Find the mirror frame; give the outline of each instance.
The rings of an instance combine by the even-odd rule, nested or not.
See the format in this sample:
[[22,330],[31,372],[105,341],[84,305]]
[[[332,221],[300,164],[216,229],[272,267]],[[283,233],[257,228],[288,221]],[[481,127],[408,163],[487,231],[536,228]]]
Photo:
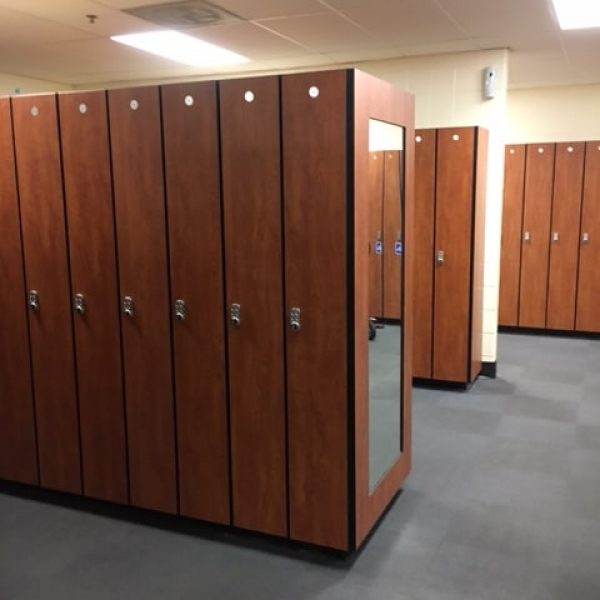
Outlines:
[[[412,250],[414,215],[414,97],[389,84],[360,71],[354,71],[354,297],[354,358],[355,380],[354,398],[355,470],[355,542],[357,547],[362,543],[398,492],[410,471],[412,460],[411,394],[412,388]],[[369,257],[368,253],[369,193],[368,163],[369,157],[369,118],[405,128],[404,231],[404,262],[402,288],[403,301],[402,320],[402,380],[401,417],[402,437],[401,454],[371,494],[369,488],[369,354],[367,321],[369,317]]]

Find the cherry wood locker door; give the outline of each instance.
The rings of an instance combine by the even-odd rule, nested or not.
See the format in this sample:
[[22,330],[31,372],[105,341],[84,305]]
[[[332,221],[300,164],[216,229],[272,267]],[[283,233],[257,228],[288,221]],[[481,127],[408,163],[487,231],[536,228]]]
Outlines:
[[385,152],[384,154],[385,163],[384,174],[384,209],[383,213],[384,225],[384,275],[383,279],[384,297],[384,315],[386,319],[401,320],[402,308],[401,303],[402,293],[403,227],[401,202],[403,170],[403,151]]
[[413,372],[414,378],[432,378],[433,295],[434,271],[434,227],[436,176],[436,129],[417,130],[415,150],[415,227],[413,260],[414,264],[414,305]]
[[[347,278],[348,212],[351,207],[347,205],[347,71],[294,75],[282,77],[286,304],[288,313],[287,355],[290,520],[290,537],[295,540],[345,550],[349,546],[348,479],[348,282]],[[300,329],[292,330],[291,310],[300,309]]]
[[577,279],[580,239],[580,226],[585,148],[585,143],[556,143],[554,186],[552,209],[551,236],[548,291],[546,325],[547,329],[574,330],[575,324]]
[[371,151],[369,155],[369,171],[368,175],[370,188],[369,194],[370,206],[369,214],[370,228],[369,251],[369,269],[370,279],[369,288],[370,316],[380,318],[384,316],[383,307],[383,259],[385,248],[383,244],[383,197],[384,175],[384,153],[380,151]]
[[176,393],[179,470],[180,513],[186,516],[224,524],[229,523],[229,468],[226,389],[221,207],[220,200],[218,126],[216,82],[162,86],[161,90],[170,251],[175,387]]
[[233,524],[243,528],[281,536],[287,535],[286,482],[286,454],[282,258],[282,210],[280,160],[280,114],[279,81],[277,77],[220,82],[220,109],[227,304],[227,313],[231,316],[228,336]]
[[600,141],[586,143],[584,190],[583,188],[583,200],[578,283],[576,330],[586,332],[600,332],[600,311],[599,307],[600,291],[600,230]]
[[436,258],[434,300],[434,323],[433,378],[440,381],[468,382],[470,367],[470,337],[471,325],[470,312],[472,241],[475,147],[475,129],[471,128],[438,129],[437,141],[435,243]]
[[123,306],[121,314],[130,481],[130,502],[135,506],[172,513],[177,512],[176,452],[171,347],[169,292],[159,93],[158,87],[108,91],[120,286]]
[[504,326],[518,326],[519,292],[521,257],[521,247],[526,147],[525,145],[509,145],[505,150],[504,191],[502,229],[500,279],[499,314],[499,325]]
[[29,292],[29,320],[41,487],[79,494],[82,490],[79,429],[68,262],[56,97],[52,95],[13,98],[14,130],[27,288]]
[[0,230],[2,236],[0,242],[0,279],[2,286],[0,297],[0,478],[28,484],[39,484],[38,474],[35,427],[26,308],[25,301],[26,296],[19,213],[16,183],[10,103],[8,98],[0,99]]
[[521,270],[519,292],[519,327],[545,328],[546,320],[549,247],[553,184],[555,148],[553,144],[527,145],[526,156],[521,261]]
[[129,501],[121,359],[115,238],[106,98],[105,92],[59,95],[59,106],[65,195],[69,240],[72,294],[79,397],[84,495],[123,504]]

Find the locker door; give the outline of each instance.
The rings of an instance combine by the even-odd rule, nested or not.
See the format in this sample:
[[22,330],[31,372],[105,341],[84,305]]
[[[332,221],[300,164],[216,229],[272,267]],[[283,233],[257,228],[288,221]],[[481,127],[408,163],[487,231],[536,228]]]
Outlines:
[[369,182],[370,186],[369,199],[371,203],[369,212],[370,226],[370,246],[369,263],[370,283],[369,287],[370,301],[370,316],[380,318],[384,316],[383,307],[383,253],[385,249],[383,245],[383,196],[384,174],[384,154],[380,151],[371,151],[370,155],[369,170]]
[[415,153],[415,227],[413,259],[414,263],[414,330],[413,353],[413,376],[419,378],[432,378],[432,336],[433,314],[434,236],[436,148],[436,130],[417,130]]
[[521,240],[523,209],[523,200],[525,173],[525,161],[526,145],[512,145],[505,148],[504,194],[502,228],[500,283],[499,312],[499,325],[518,326],[519,298],[519,286],[521,259]]
[[586,143],[585,176],[583,195],[582,224],[581,228],[576,327],[577,331],[594,332],[600,332],[600,312],[599,308],[600,290],[600,270],[598,266],[600,262],[600,141]]
[[575,325],[577,274],[579,255],[579,242],[585,147],[585,143],[562,143],[556,145],[554,188],[552,211],[550,256],[546,328],[550,329],[573,330]]
[[402,235],[403,227],[401,209],[401,203],[397,200],[403,196],[400,187],[403,176],[401,171],[403,167],[403,151],[396,151],[392,152],[384,152],[385,162],[384,189],[384,262],[384,318],[397,320],[401,319],[402,275],[403,242]]
[[29,319],[40,473],[40,484],[44,487],[74,493],[82,492],[78,411],[76,389],[69,277],[56,98],[52,95],[13,98],[13,116],[27,288],[30,293]]
[[548,273],[549,243],[555,146],[551,144],[527,145],[526,156],[521,263],[519,302],[519,327],[544,328],[546,324],[546,308]]
[[286,493],[285,400],[283,348],[283,319],[280,142],[279,78],[270,78],[220,82],[220,100],[227,306],[230,322],[228,334],[233,522],[235,526],[282,536],[287,534]]
[[[338,72],[287,76],[282,78],[285,233],[285,266],[286,304],[288,313],[287,352],[290,518],[290,536],[296,540],[346,550],[349,544],[348,485],[348,372],[347,235],[348,228],[346,175],[347,171],[346,102],[347,74]],[[300,309],[300,329],[293,331],[290,317],[293,308]],[[309,90],[316,87],[319,95],[310,95]]]
[[131,503],[136,506],[173,513],[177,511],[175,428],[171,355],[169,292],[159,97],[159,89],[149,88],[112,91],[108,92],[120,285],[122,307],[121,314],[123,346]]
[[435,272],[433,378],[437,380],[463,382],[468,380],[468,370],[470,335],[471,251],[472,224],[473,214],[475,130],[471,128],[438,130],[436,178],[437,182],[435,229],[436,268]]
[[0,229],[2,236],[0,243],[0,280],[2,284],[0,301],[0,478],[28,484],[39,484],[38,475],[33,400],[31,381],[29,345],[25,300],[26,295],[15,171],[10,104],[9,99],[0,99]]
[[229,522],[229,468],[226,393],[222,243],[218,143],[217,96],[215,82],[165,86],[161,88],[170,251],[175,386],[176,394],[179,469],[180,511],[183,515],[225,524]]
[[106,98],[105,92],[59,95],[60,123],[70,259],[79,398],[84,494],[100,499],[123,503],[128,503],[128,490],[124,403],[123,399],[115,241]]

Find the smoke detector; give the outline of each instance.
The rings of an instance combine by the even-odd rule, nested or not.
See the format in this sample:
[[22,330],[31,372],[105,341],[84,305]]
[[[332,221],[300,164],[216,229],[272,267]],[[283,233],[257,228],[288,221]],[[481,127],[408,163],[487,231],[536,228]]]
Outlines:
[[166,28],[177,29],[192,27],[206,26],[243,21],[240,17],[204,0],[187,0],[178,2],[170,2],[137,7],[123,10],[123,12]]

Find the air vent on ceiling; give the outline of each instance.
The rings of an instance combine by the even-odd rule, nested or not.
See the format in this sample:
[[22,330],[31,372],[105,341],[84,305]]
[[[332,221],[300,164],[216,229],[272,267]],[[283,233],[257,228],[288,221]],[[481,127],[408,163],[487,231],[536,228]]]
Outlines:
[[187,0],[179,2],[170,2],[139,7],[123,10],[123,12],[167,28],[182,28],[203,26],[241,21],[240,17],[221,8],[203,0]]

